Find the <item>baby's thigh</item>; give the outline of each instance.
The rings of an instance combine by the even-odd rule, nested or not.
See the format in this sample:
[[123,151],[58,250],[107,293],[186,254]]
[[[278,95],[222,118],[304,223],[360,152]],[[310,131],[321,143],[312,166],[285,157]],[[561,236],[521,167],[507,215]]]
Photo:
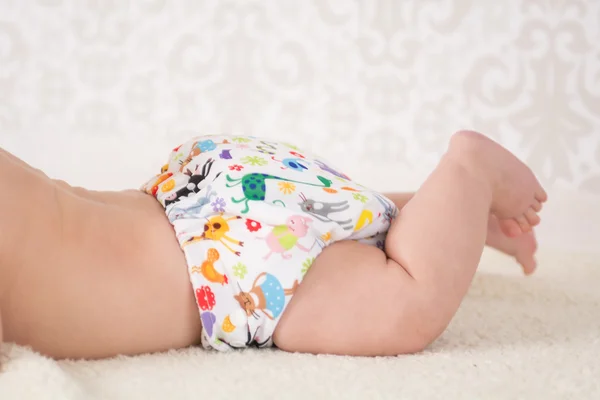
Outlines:
[[388,261],[385,253],[378,248],[353,241],[342,241],[327,247],[314,262],[281,318],[274,335],[274,343],[281,349],[293,352],[319,353],[369,356],[398,354],[398,334],[397,323],[405,312],[401,309],[410,303],[409,299],[414,291],[412,281],[405,271],[392,261]]

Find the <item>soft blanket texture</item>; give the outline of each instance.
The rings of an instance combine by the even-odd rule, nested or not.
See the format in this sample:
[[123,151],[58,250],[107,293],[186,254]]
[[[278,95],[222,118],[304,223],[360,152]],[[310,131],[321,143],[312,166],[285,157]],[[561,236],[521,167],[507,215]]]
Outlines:
[[487,251],[473,285],[459,312],[447,331],[429,350],[421,354],[387,358],[358,358],[288,354],[275,350],[251,350],[226,354],[190,349],[137,357],[122,357],[101,361],[53,361],[21,347],[5,346],[8,359],[0,376],[0,399],[131,399],[272,398],[318,398],[505,399],[600,399],[600,290],[600,259],[597,255],[541,250],[540,270],[534,277],[524,278],[510,259],[493,251]]

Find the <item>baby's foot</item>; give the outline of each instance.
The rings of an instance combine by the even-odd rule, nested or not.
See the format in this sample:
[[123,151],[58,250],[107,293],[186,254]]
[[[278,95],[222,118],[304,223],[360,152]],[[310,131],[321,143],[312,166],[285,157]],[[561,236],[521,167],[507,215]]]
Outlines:
[[499,220],[493,214],[489,219],[486,244],[506,254],[514,257],[521,266],[526,276],[531,274],[536,270],[537,263],[534,257],[537,247],[537,242],[533,231],[514,237],[508,237],[501,229]]
[[499,218],[500,229],[507,235],[513,237],[532,231],[533,227],[541,223],[538,214],[547,198],[546,193],[530,169],[507,150],[492,140],[478,133],[470,131],[462,131],[453,136],[451,144],[467,169],[490,185],[492,197],[491,213]]

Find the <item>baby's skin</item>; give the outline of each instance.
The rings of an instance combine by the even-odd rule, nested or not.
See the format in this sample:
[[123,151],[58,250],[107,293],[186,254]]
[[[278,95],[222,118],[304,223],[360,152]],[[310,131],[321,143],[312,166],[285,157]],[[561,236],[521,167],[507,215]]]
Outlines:
[[[161,205],[151,196],[139,191],[99,192],[71,186],[62,181],[53,180],[7,152],[0,150],[0,182],[5,191],[0,199],[0,340],[27,346],[53,358],[102,358],[122,354],[131,355],[186,347],[200,343],[201,325],[184,257]],[[286,351],[359,355],[390,355],[421,351],[441,334],[454,315],[472,279],[485,244],[514,257],[527,275],[534,271],[536,244],[533,227],[540,223],[538,214],[547,196],[529,169],[496,143],[472,131],[455,134],[441,163],[417,194],[388,194],[402,211],[390,230],[385,251],[354,242],[340,242],[327,247],[314,263],[282,317],[274,336],[275,345]],[[313,326],[323,327],[316,334]]]

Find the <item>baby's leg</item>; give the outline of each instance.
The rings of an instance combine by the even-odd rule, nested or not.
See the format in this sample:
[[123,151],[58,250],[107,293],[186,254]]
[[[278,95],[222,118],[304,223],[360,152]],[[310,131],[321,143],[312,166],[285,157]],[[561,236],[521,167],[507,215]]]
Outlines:
[[469,286],[480,259],[486,238],[488,220],[490,211],[505,220],[504,225],[513,231],[517,228],[527,230],[538,222],[536,211],[546,199],[545,193],[529,169],[499,145],[473,132],[463,132],[454,136],[448,151],[436,169],[413,198],[403,209],[391,228],[386,243],[386,252],[354,242],[337,243],[324,250],[315,262],[282,317],[274,336],[275,343],[284,350],[291,351],[361,355],[392,355],[422,350],[443,332],[458,308]]
[[[494,215],[490,213],[488,222],[486,244],[491,247],[506,254],[514,257],[521,266],[525,274],[532,274],[535,270],[537,263],[535,259],[535,253],[537,249],[537,241],[533,231],[519,236],[510,236],[510,232],[503,231],[503,226],[507,226]],[[396,206],[401,210],[413,198],[415,193],[387,193],[386,197],[393,201]],[[533,221],[532,226],[537,225],[539,218]]]

